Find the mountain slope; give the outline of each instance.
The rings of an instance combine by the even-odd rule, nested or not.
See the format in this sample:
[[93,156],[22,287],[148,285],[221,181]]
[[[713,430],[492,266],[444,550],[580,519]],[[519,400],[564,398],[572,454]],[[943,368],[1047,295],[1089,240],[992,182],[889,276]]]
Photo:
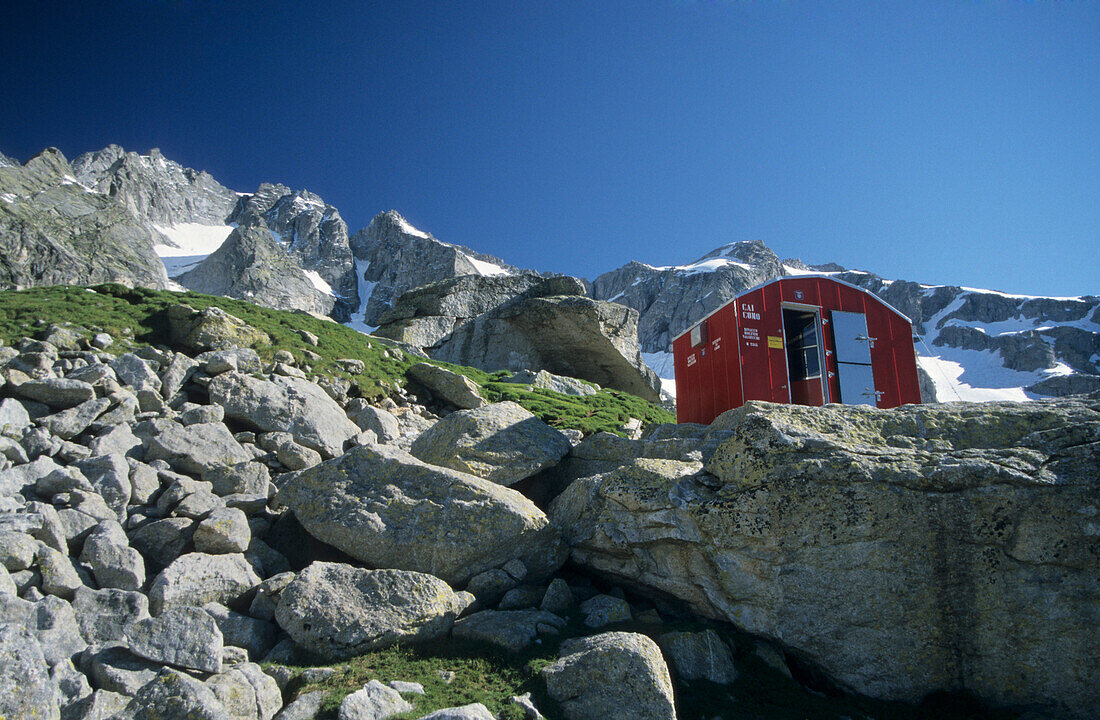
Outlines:
[[78,182],[73,169],[60,151],[49,148],[22,165],[8,159],[0,165],[0,288],[16,288],[40,285],[109,282],[119,282],[157,288],[166,287],[168,277],[153,251],[156,234],[128,209],[113,199],[88,188]]
[[[183,278],[183,284],[193,289],[247,299],[285,309],[301,309],[346,320],[358,305],[354,260],[348,244],[348,228],[336,209],[311,192],[274,184],[263,183],[255,193],[238,193],[220,184],[208,173],[185,167],[164,157],[157,148],[144,155],[111,145],[101,150],[80,155],[67,174],[87,192],[123,207],[154,237],[153,247],[169,278]],[[255,232],[242,231],[234,235],[235,228],[245,225],[262,230],[268,237],[263,239]],[[68,282],[126,279],[75,276]],[[223,253],[215,254],[228,239],[232,241]]]
[[274,239],[261,218],[250,213],[241,216],[242,224],[233,231],[222,245],[193,269],[178,277],[177,281],[186,288],[203,293],[247,300],[268,307],[284,310],[302,310],[319,315],[326,315],[333,309],[334,297],[319,290],[303,272],[300,266]]

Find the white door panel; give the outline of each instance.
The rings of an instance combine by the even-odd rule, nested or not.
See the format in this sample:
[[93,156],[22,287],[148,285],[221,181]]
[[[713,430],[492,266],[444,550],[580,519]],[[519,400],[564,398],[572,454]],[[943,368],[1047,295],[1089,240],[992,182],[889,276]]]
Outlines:
[[870,349],[873,343],[873,339],[868,337],[866,318],[865,314],[837,311],[832,311],[831,316],[837,361],[844,363],[857,363],[870,365],[871,361]]
[[868,365],[845,363],[839,363],[838,368],[840,384],[841,403],[851,405],[864,405],[877,406],[877,396],[875,391],[872,367]]

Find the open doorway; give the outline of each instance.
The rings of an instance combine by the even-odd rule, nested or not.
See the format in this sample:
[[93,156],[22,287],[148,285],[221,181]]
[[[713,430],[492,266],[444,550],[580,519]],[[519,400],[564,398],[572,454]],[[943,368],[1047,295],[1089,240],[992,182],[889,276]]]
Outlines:
[[782,311],[784,329],[791,404],[818,406],[825,404],[826,400],[822,369],[822,354],[819,316],[818,312],[784,307]]

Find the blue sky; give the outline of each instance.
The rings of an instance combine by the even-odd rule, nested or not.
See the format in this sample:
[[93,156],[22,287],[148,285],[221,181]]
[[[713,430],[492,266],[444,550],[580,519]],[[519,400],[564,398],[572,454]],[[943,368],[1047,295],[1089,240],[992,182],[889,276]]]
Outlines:
[[338,207],[354,232],[380,210],[396,208],[419,228],[523,266],[593,277],[633,259],[659,265],[686,263],[728,241],[760,239],[782,256],[865,268],[883,276],[1047,295],[1100,294],[1100,3],[1094,2],[525,2],[247,3],[143,0],[111,3],[8,2],[0,12],[0,152],[24,160],[50,144],[71,156],[112,143],[143,152],[152,147],[241,191],[268,180],[315,191]]

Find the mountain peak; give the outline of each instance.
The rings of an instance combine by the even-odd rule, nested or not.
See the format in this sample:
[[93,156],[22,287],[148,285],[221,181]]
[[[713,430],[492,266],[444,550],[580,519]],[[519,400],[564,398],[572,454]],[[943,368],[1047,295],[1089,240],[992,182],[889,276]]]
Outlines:
[[378,235],[389,232],[395,232],[425,239],[434,237],[412,226],[398,211],[391,209],[380,213],[374,217],[368,227],[368,232]]
[[122,147],[112,144],[100,150],[82,154],[74,161],[72,171],[79,182],[96,191],[116,198],[132,211],[160,226],[171,226],[182,223],[223,224],[237,202],[237,194],[221,185],[206,173],[195,171],[167,158],[156,148],[149,150],[148,155],[125,151]]

